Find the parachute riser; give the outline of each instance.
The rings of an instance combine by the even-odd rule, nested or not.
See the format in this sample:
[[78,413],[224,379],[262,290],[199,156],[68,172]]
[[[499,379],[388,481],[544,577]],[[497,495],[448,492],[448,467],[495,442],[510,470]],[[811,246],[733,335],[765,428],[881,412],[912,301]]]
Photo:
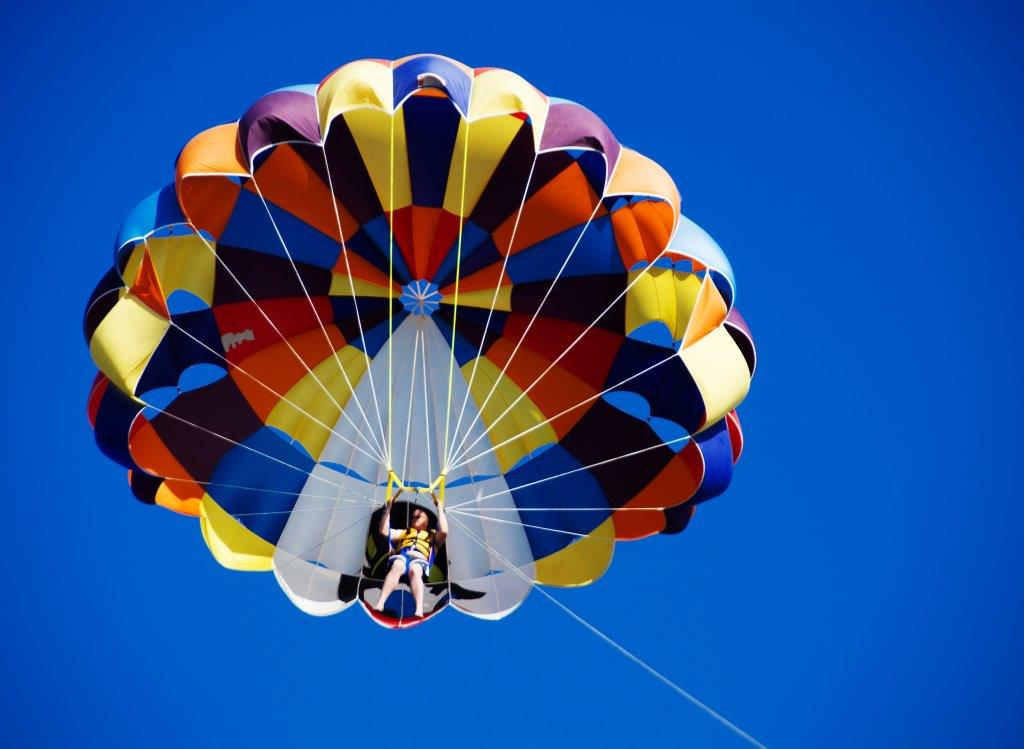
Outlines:
[[393,470],[389,468],[386,490],[386,501],[389,505],[400,495],[404,492],[408,492],[416,494],[429,494],[433,499],[436,505],[443,507],[445,499],[445,474],[440,475],[427,487],[405,485]]

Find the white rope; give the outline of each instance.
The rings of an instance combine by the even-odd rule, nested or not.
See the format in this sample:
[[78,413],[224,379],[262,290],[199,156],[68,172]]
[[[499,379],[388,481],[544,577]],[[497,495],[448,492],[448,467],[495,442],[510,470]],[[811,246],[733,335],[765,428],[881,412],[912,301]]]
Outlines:
[[[454,300],[452,319],[446,405],[445,416],[444,447],[439,457],[442,466],[446,466],[449,446],[449,431],[451,423],[451,406],[453,379],[455,363],[455,350],[456,334],[459,306],[459,294],[461,278],[461,269],[463,238],[465,222],[465,197],[469,155],[470,123],[466,118],[463,154],[462,159],[462,179],[460,195],[459,218],[455,275]],[[442,467],[442,473],[446,472]]]
[[[246,513],[228,513],[234,518],[281,515],[293,515],[302,513],[323,512],[333,512],[343,509],[354,509],[350,507],[344,507],[332,506],[330,507],[324,507],[308,508],[280,511],[270,511]],[[379,504],[376,505],[370,502],[363,502],[358,504],[374,510]],[[336,499],[333,497],[324,497],[327,499]],[[312,496],[305,494],[303,496],[307,497]]]
[[[661,251],[655,259],[645,266],[617,297],[603,310],[571,344],[554,359],[551,363],[484,431],[479,437],[457,456],[455,460],[461,460],[470,449],[487,435],[537,384],[543,378],[574,348],[619,300],[623,298],[640,279],[654,267],[654,263],[666,254],[667,249]],[[481,419],[483,412],[482,406],[476,419]],[[502,369],[502,376],[506,370]],[[458,450],[463,449],[460,444]]]
[[[356,587],[356,598],[360,597],[363,581],[365,578],[364,572],[365,566],[361,564],[358,569],[358,579]],[[381,487],[377,486],[374,491],[374,501],[376,506],[371,509],[370,518],[372,522],[372,515],[377,507],[383,507],[386,503],[386,499],[382,502],[379,497]],[[324,540],[324,545],[330,541],[335,537],[333,536]],[[343,530],[348,530],[349,526]]]
[[177,415],[164,410],[136,396],[137,399],[147,407],[182,423],[197,429],[212,436],[249,451],[262,456],[274,462],[292,469],[310,478],[314,478],[336,487],[343,486],[317,475],[244,444],[235,441],[212,430],[208,429]]
[[[430,415],[434,410],[431,406],[431,402],[428,392],[428,381],[427,372],[429,364],[428,360],[426,338],[426,325],[428,324],[425,317],[421,325],[421,335],[420,340],[422,347],[423,354],[422,358],[423,374],[422,381],[423,387],[424,409],[424,424],[426,447],[426,453],[428,472],[429,476],[433,477],[430,431]],[[436,324],[431,321],[431,324]]]
[[419,340],[421,336],[421,330],[417,323],[417,329],[413,338],[413,359],[409,377],[409,403],[406,428],[406,435],[403,462],[403,476],[408,475],[409,469],[409,457],[411,437],[411,432],[415,385],[415,375],[418,358],[419,348]]
[[[255,449],[237,442],[215,432],[207,429],[174,414],[165,411],[157,407],[142,401],[146,406],[166,415],[176,420],[196,428],[213,436],[260,455],[273,461],[297,471],[310,478],[314,478],[339,488],[339,490],[343,488],[343,484],[338,484],[316,475]],[[302,557],[341,533],[354,525],[354,523],[341,530],[329,538],[325,537],[324,541],[319,544],[309,548],[301,554]],[[375,505],[369,504],[369,512],[371,515]],[[299,557],[296,557],[280,566],[285,566]],[[366,516],[361,516],[356,522],[362,521]],[[290,553],[286,549],[284,553]],[[321,510],[326,508],[315,508]]]
[[[373,455],[358,447],[352,442],[332,428],[259,379],[237,364],[231,361],[199,339],[194,336],[171,319],[169,323],[185,335],[263,388],[336,436],[342,441],[356,449],[372,461],[379,462],[383,461],[383,455]],[[356,434],[360,434],[369,447],[374,448],[355,426],[350,417],[342,410],[342,414],[348,418]]]
[[[479,407],[477,415],[470,424],[467,433],[467,437],[462,440],[456,448],[456,452],[461,450],[473,427],[481,418],[487,405],[503,378],[511,362],[515,357],[557,283],[602,204],[604,196],[602,190],[602,196],[600,197],[556,275],[552,281],[540,303],[534,312],[523,334],[519,339],[494,382],[487,396]],[[450,467],[448,460],[442,472],[447,473]],[[464,457],[460,453],[459,458]],[[471,444],[476,444],[477,440]]]
[[[201,486],[227,488],[268,493],[287,495],[291,496],[296,495],[294,491],[256,487],[220,482],[203,481],[183,477],[157,476],[149,473],[145,474],[166,482],[189,483]],[[275,511],[271,512],[243,513],[229,513],[234,516],[290,513],[292,511]],[[309,498],[321,498],[331,500],[335,499],[333,495],[322,495],[305,493],[301,496]],[[372,500],[372,498],[354,491],[350,491],[351,495],[366,500]],[[355,500],[349,500],[344,501],[359,505],[368,503]],[[333,509],[331,508],[316,508],[320,509]]]
[[[513,512],[606,512],[614,514],[621,512],[648,512],[652,511],[663,512],[668,509],[674,509],[670,507],[614,507],[608,506],[598,507],[489,507],[476,509],[476,513]],[[459,512],[465,514],[474,514],[474,508],[455,510],[464,505],[457,505],[448,510],[452,512]],[[489,495],[483,499],[496,495]]]
[[581,616],[567,607],[499,553],[479,538],[457,518],[452,518],[476,543],[505,563],[510,569],[519,575],[544,597],[573,619],[659,681],[741,738],[760,749],[765,749],[765,746],[713,709],[701,701],[620,644],[591,624]]
[[597,536],[548,527],[530,524],[521,522],[489,517],[485,515],[475,515],[471,512],[461,510],[453,509],[448,512],[450,512],[462,515],[470,515],[485,520],[498,523],[533,529],[571,536],[582,539],[589,538],[596,540],[600,540],[614,542],[616,537]]
[[634,379],[678,357],[677,353],[673,351],[673,354],[660,361],[589,397],[551,417],[530,427],[494,446],[460,462],[452,466],[451,470],[455,470],[475,460],[492,453],[534,431],[591,402],[624,385]]
[[[390,119],[389,152],[389,201],[387,219],[389,235],[388,240],[388,258],[389,262],[388,277],[388,299],[387,378],[387,417],[386,452],[389,460],[388,469],[393,470],[391,451],[392,447],[393,407],[393,339],[394,335],[393,318],[394,264],[394,175],[395,121],[397,117],[397,109],[393,109]],[[393,62],[391,66],[393,76]]]
[[[485,325],[467,387],[456,424],[455,433],[456,439],[463,419],[474,380],[479,366],[479,362],[500,291],[507,267],[508,260],[512,253],[512,248],[517,233],[537,161],[538,154],[535,153],[510,237],[489,309]],[[450,456],[450,445],[446,445],[443,460],[443,465],[448,465]]]
[[[192,427],[219,439],[292,469],[310,479],[316,479],[339,489],[344,488],[345,484],[339,484],[244,444],[238,442],[207,428],[158,407],[140,398],[138,400],[146,407],[165,415],[179,422]],[[290,492],[214,482],[207,482],[177,477],[164,477],[154,476],[166,480],[195,483],[199,485],[218,486],[275,493],[294,494]],[[372,498],[352,491],[355,496],[370,500],[372,506]],[[336,499],[331,495],[307,495],[328,499]],[[367,503],[354,500],[345,500],[361,506]],[[345,481],[351,476],[346,472]],[[278,514],[269,512],[256,514]],[[315,508],[319,509],[336,509],[334,508]]]
[[[332,511],[324,532],[324,539],[328,536],[334,523],[337,513]],[[317,553],[316,566],[320,566],[323,554],[326,544],[322,542]],[[305,598],[309,598],[310,593],[315,576],[310,575],[307,584],[307,588],[305,594]],[[346,474],[343,480],[343,485],[347,485],[351,478],[351,474]],[[341,500],[344,488],[339,487],[337,500]],[[348,458],[348,464],[352,463],[354,456],[354,450]],[[334,506],[334,510],[338,509],[339,503],[335,501]],[[290,521],[291,515],[289,515],[289,519],[286,524]]]
[[516,486],[458,504],[454,505],[449,509],[455,509],[470,502],[479,501],[509,493],[514,491],[561,478],[583,471],[609,464],[626,458],[631,457],[678,442],[692,439],[689,435],[660,442],[653,445],[584,466],[579,467],[554,475]]
[[[333,355],[335,361],[350,391],[351,396],[363,417],[368,429],[376,441],[376,436],[367,417],[353,385],[341,361],[338,353],[331,341],[325,325],[312,299],[286,242],[283,237],[270,209],[269,205],[263,195],[254,171],[252,178],[252,182],[261,201],[276,235],[289,260],[299,284],[323,334],[326,345]],[[368,367],[365,376],[371,375]],[[353,305],[358,304],[353,297]],[[365,346],[365,336],[363,340]],[[378,447],[382,446],[378,442]]]
[[[278,549],[293,558],[280,565],[275,564],[276,569],[282,569],[287,566],[296,561],[301,560],[311,564],[312,562],[305,559],[305,556],[318,548],[328,543],[357,524],[366,520],[365,515],[358,518],[344,527],[327,537],[320,542],[306,549],[298,554],[294,554],[286,549],[282,549],[279,545]],[[384,505],[383,501],[376,506],[379,507]],[[372,515],[372,511],[368,514]],[[362,577],[360,572],[360,579]]]
[[199,237],[215,259],[227,272],[272,328],[307,372],[318,384],[323,391],[340,411],[345,411],[324,384],[313,372],[294,348],[289,340],[284,336],[248,290],[239,280],[202,234],[194,224],[188,223],[189,228]]
[[[369,377],[371,390],[382,435],[384,434],[384,428],[373,378],[370,372],[370,360],[368,352],[368,344],[362,325],[348,253],[337,204],[338,200],[334,188],[330,165],[326,152],[326,141],[320,145],[327,176],[332,205],[336,219],[336,223],[343,257],[345,261],[346,273],[349,283],[359,334],[364,344],[363,351],[366,364],[366,372],[364,376]],[[391,458],[385,449],[385,467],[390,466]],[[392,331],[388,330],[389,338]]]
[[[227,272],[265,320],[274,331],[307,373],[318,385],[340,412],[344,414],[344,409],[337,401],[325,385],[316,375],[294,348],[291,343],[281,332],[246,287],[242,283],[206,239],[198,228],[191,223],[186,224],[194,234],[198,236],[218,264]],[[376,453],[376,449],[356,427],[353,422],[355,433],[363,437],[370,449]],[[149,251],[148,240],[144,238],[147,251]],[[257,378],[252,378],[258,382]]]

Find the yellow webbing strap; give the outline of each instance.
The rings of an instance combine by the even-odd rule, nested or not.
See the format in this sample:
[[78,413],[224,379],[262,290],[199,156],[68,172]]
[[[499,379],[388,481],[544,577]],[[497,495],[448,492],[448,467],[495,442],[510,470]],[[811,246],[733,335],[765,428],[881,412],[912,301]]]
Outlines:
[[[401,481],[393,470],[389,468],[388,473],[388,479],[386,489],[386,500],[387,504],[391,504],[391,502],[407,488]],[[397,489],[397,494],[393,491]]]
[[464,225],[465,221],[465,201],[468,155],[468,144],[470,132],[468,116],[465,121],[466,125],[463,154],[461,195],[460,196],[460,215],[458,236],[453,310],[452,321],[451,351],[448,380],[444,448],[444,453],[442,457],[444,464],[443,469],[447,470],[451,408],[451,400],[453,384],[453,375],[455,359],[455,341],[459,301],[459,294],[461,274],[461,261]]
[[388,390],[387,417],[387,451],[386,456],[390,464],[391,459],[392,439],[393,383],[392,367],[393,363],[393,290],[394,268],[393,256],[394,250],[394,177],[395,145],[394,141],[395,121],[398,115],[397,109],[392,112],[390,127],[389,180],[389,212],[388,221],[389,229],[388,252],[389,263],[388,280]]

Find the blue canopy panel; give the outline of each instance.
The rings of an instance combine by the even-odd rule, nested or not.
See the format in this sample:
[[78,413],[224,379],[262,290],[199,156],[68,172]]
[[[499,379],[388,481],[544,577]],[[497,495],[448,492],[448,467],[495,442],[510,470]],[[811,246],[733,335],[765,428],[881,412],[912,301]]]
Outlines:
[[[347,248],[354,249],[365,259],[385,274],[389,274],[389,254],[393,267],[393,274],[396,281],[403,285],[415,280],[393,235],[390,222],[384,213],[364,223],[361,228],[346,244]],[[356,243],[353,247],[353,239]]]
[[182,373],[192,366],[202,363],[223,367],[225,363],[221,335],[211,309],[171,316],[172,325],[167,331],[148,362],[137,386],[137,392],[142,393],[158,387],[177,386]]
[[[208,491],[220,507],[254,533],[272,544],[276,544],[314,465],[312,458],[295,442],[288,442],[281,432],[268,427],[263,427],[224,454],[213,473]],[[330,484],[324,483],[324,489],[330,488]]]
[[83,330],[87,344],[90,341],[97,327],[111,310],[120,298],[118,292],[124,288],[124,282],[117,268],[110,268],[96,285],[87,302],[86,313],[83,319]]
[[[608,500],[595,476],[583,468],[583,464],[560,444],[553,444],[534,453],[530,460],[521,463],[505,474],[515,505],[519,508],[518,513],[534,559],[539,559],[557,552],[576,540],[575,534],[588,535],[611,516],[611,510],[585,508],[608,508]],[[533,482],[553,477],[561,477],[528,486]],[[542,528],[553,528],[567,533],[547,531]],[[487,515],[486,508],[480,514]],[[576,472],[561,476],[570,471]]]
[[[425,55],[410,58],[393,69],[393,107],[397,108],[402,101],[421,86],[427,85],[443,90],[462,116],[468,114],[471,79],[463,69],[448,59],[432,55]],[[413,101],[419,101],[415,99],[405,102],[406,109]]]
[[160,228],[175,224],[187,223],[187,219],[182,212],[178,200],[174,182],[149,195],[138,204],[129,214],[121,226],[116,237],[114,249],[115,257],[114,268],[122,268],[133,244]]
[[609,214],[592,219],[588,225],[577,225],[538,243],[511,256],[508,261],[506,273],[513,283],[521,283],[546,280],[550,283],[557,275],[560,279],[555,284],[555,292],[562,279],[574,277],[613,274],[622,275],[625,271],[615,239]]
[[94,435],[97,445],[104,454],[125,468],[138,469],[128,450],[128,438],[131,425],[142,408],[140,404],[112,385],[105,376],[100,375],[96,380],[89,401],[89,415],[94,424]]
[[[480,343],[486,327],[487,331],[487,339],[481,353],[485,353],[491,344],[500,337],[508,314],[500,311],[495,311],[491,316],[490,325],[487,324],[487,310],[477,308],[459,307],[454,348],[456,362],[460,367],[472,361],[481,351]],[[432,317],[445,341],[450,344],[452,340],[452,327],[454,308],[443,304]]]
[[[388,322],[390,305],[393,330],[397,328],[410,313],[405,310],[400,298],[397,294],[390,301],[386,298],[368,297],[358,297],[355,302],[351,295],[340,295],[329,298],[333,312],[333,321],[349,344],[367,352],[371,358],[377,355],[389,337]],[[359,313],[357,318],[356,312],[357,304]]]
[[701,433],[697,434],[694,438],[704,458],[705,466],[704,478],[698,491],[693,498],[694,503],[702,502],[722,494],[730,484],[734,468],[732,443],[726,419],[723,418]]
[[456,278],[456,266],[460,268],[459,275],[463,280],[477,270],[501,259],[496,249],[491,234],[471,220],[467,219],[462,222],[461,262],[458,261],[459,257],[458,235],[457,234],[434,275],[439,280],[438,287],[443,288],[454,283]]
[[428,208],[439,208],[443,205],[451,163],[461,120],[459,112],[448,99],[433,97],[413,97],[406,101],[401,109],[404,121],[410,183],[413,206]]
[[691,435],[703,425],[706,414],[703,398],[696,383],[680,357],[673,354],[672,350],[645,342],[627,338],[624,339],[606,378],[604,388],[610,388],[622,382],[621,389],[638,393],[646,399],[653,415],[679,424]]
[[295,262],[329,270],[335,266],[341,251],[341,244],[333,237],[325,234],[288,212],[247,189],[241,189],[239,193],[227,225],[221,235],[219,243],[286,259],[290,256]]

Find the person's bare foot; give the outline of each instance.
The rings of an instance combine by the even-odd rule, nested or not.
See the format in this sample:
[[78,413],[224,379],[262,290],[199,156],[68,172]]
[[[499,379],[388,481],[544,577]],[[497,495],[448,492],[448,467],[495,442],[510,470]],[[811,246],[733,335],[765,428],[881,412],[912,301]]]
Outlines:
[[418,610],[414,612],[414,618],[423,618],[424,616],[423,612]]

